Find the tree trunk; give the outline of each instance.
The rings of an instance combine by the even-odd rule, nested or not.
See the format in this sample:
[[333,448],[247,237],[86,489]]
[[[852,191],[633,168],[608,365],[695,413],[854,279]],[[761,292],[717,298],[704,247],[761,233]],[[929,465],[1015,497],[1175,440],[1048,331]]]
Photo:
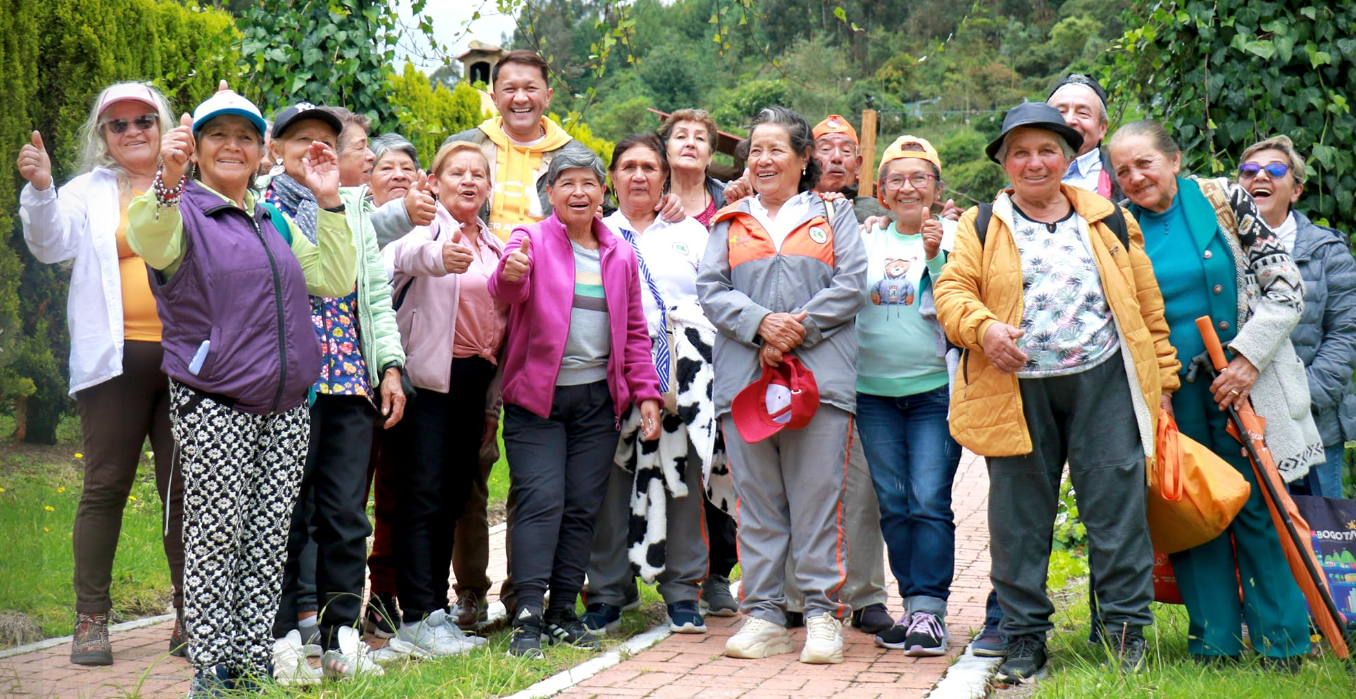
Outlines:
[[23,441],[25,437],[27,429],[27,402],[28,398],[26,396],[17,398],[14,415],[15,421],[15,429],[13,437],[13,444],[17,445]]

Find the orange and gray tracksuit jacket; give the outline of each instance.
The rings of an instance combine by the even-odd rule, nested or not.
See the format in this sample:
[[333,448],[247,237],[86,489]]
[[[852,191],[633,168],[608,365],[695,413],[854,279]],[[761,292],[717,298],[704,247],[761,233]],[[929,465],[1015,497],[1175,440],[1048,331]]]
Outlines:
[[850,201],[825,202],[812,193],[810,211],[784,240],[779,252],[770,235],[749,211],[749,200],[742,200],[718,212],[697,278],[698,295],[707,317],[719,331],[714,352],[715,377],[714,394],[717,416],[727,413],[735,394],[761,375],[757,355],[762,342],[757,333],[760,322],[770,312],[807,313],[805,342],[792,353],[814,373],[822,401],[855,413],[856,355],[855,317],[865,303],[866,255]]

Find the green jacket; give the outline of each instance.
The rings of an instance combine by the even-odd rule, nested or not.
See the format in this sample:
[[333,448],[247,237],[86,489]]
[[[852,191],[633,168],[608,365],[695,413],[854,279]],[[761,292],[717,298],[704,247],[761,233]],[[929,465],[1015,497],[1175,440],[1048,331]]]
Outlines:
[[340,193],[358,253],[357,280],[358,318],[362,356],[368,365],[374,394],[378,393],[385,369],[392,364],[403,367],[405,358],[391,297],[391,290],[384,261],[379,250],[375,231],[370,218],[375,209],[368,199],[366,186],[340,188]]

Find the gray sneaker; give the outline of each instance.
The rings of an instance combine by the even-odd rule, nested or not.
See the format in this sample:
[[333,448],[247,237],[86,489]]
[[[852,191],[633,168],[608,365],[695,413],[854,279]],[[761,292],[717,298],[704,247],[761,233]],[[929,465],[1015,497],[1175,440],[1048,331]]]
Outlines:
[[737,601],[730,592],[730,580],[724,576],[710,575],[702,584],[700,604],[700,609],[705,615],[723,617],[732,617],[739,615],[739,606]]

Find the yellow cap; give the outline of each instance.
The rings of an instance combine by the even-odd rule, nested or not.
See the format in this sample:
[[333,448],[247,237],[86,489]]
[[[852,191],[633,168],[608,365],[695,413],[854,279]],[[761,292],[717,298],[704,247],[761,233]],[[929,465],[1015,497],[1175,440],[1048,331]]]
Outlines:
[[[887,147],[883,155],[878,171],[878,179],[884,171],[886,165],[895,160],[906,158],[917,158],[922,159],[934,165],[940,174],[942,168],[939,156],[935,148],[925,139],[907,134],[899,137]],[[883,188],[877,191],[878,198],[884,206],[884,189]]]

